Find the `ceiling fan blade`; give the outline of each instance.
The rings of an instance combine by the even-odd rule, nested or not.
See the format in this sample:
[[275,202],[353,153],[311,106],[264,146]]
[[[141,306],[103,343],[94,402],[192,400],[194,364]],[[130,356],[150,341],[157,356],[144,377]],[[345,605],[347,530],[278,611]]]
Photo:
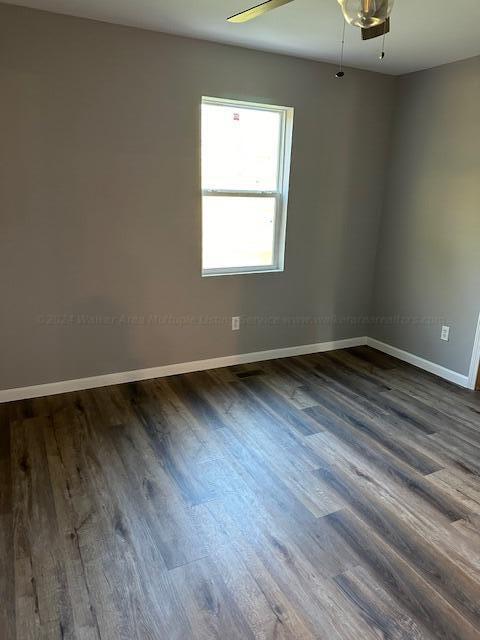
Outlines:
[[227,21],[233,23],[242,23],[258,17],[267,12],[294,1],[292,0],[269,0],[249,9],[234,15],[228,18]]
[[390,18],[387,18],[385,22],[379,25],[366,29],[362,28],[362,40],[369,40],[374,38],[381,37],[385,34],[388,34],[390,31]]

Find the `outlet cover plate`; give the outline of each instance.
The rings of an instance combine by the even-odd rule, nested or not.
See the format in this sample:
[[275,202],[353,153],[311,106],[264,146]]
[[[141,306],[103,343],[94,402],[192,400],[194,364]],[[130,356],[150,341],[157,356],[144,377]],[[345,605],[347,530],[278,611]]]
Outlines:
[[441,335],[441,340],[445,341],[449,341],[450,327],[448,326],[442,326]]

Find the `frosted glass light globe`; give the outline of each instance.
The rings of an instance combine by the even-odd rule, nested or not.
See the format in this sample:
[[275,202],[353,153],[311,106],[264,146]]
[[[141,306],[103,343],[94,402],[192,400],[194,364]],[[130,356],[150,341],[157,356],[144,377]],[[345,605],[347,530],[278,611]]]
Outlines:
[[393,6],[395,0],[338,0],[343,12],[345,18],[349,24],[359,27],[367,29],[384,23],[391,13]]

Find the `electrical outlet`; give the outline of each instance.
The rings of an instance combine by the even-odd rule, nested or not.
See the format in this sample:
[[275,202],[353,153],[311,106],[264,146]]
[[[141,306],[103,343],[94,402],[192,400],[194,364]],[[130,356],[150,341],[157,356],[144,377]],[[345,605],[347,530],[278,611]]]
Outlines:
[[240,317],[232,317],[232,331],[239,331],[240,329]]
[[442,326],[441,335],[441,340],[445,341],[449,341],[450,327],[448,326]]

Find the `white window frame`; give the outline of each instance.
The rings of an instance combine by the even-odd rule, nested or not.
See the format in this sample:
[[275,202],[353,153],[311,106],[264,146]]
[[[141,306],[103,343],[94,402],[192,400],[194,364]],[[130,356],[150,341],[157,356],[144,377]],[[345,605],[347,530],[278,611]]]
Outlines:
[[[290,171],[293,130],[294,108],[273,105],[203,96],[202,105],[206,104],[239,107],[247,109],[275,112],[280,114],[280,145],[279,143],[277,189],[273,191],[202,189],[202,203],[204,196],[216,196],[276,198],[273,246],[273,262],[269,265],[231,267],[203,269],[203,245],[202,249],[202,277],[214,276],[279,272],[284,271],[286,234]],[[203,244],[203,210],[202,212],[202,246]]]

